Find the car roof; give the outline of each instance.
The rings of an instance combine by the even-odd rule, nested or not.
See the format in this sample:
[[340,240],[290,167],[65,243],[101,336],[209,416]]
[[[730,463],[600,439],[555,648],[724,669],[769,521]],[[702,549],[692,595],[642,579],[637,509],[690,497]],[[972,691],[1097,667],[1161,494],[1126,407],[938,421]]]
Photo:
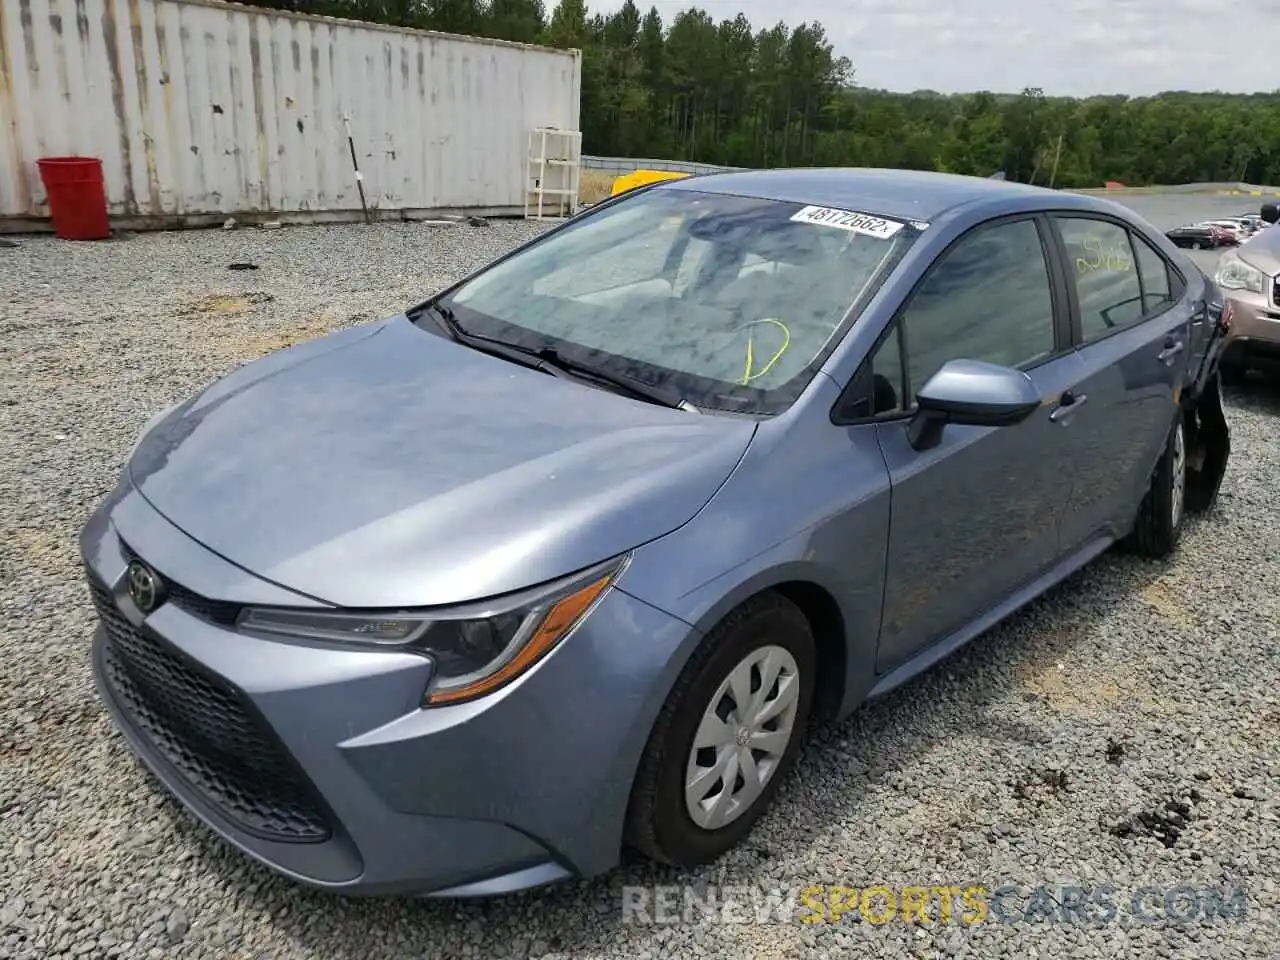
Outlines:
[[716,173],[663,182],[656,189],[696,191],[832,207],[903,219],[932,220],[952,208],[974,201],[1019,197],[1038,196],[1060,202],[1064,195],[1059,191],[1001,180],[923,171],[873,168],[787,168]]

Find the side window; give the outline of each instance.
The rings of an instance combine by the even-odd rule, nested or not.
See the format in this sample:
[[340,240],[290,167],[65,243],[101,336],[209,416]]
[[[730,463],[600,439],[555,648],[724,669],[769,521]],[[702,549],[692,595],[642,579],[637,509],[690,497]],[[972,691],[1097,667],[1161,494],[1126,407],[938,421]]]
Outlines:
[[1132,233],[1132,237],[1143,288],[1145,314],[1149,314],[1174,301],[1168,265],[1162,257],[1141,237]]
[[1056,221],[1065,245],[1078,296],[1083,340],[1087,343],[1115,329],[1126,327],[1140,320],[1145,314],[1138,272],[1135,266],[1128,230],[1113,223],[1081,217],[1057,217]]
[[872,400],[874,413],[878,414],[907,408],[911,405],[904,392],[902,359],[900,347],[900,327],[894,323],[872,359]]
[[895,322],[889,329],[873,354],[861,365],[852,388],[852,396],[843,410],[843,415],[850,418],[862,418],[905,410],[899,327]]
[[913,396],[947,361],[963,358],[1020,367],[1052,354],[1055,348],[1051,281],[1035,221],[1021,220],[980,228],[967,235],[936,262],[902,315],[908,362],[908,408],[914,406]]

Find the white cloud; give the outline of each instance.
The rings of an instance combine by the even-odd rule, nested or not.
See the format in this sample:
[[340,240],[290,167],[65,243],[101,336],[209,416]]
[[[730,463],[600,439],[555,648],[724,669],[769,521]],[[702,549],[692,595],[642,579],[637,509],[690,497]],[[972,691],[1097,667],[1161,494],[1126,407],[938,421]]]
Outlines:
[[[757,30],[782,20],[792,26],[815,20],[823,24],[838,53],[851,58],[859,85],[897,90],[932,89],[948,92],[984,89],[1014,92],[1029,86],[1043,87],[1048,94],[1085,95],[1100,93],[1150,94],[1166,90],[1220,90],[1243,92],[1280,89],[1280,17],[1252,0],[949,0],[705,0],[696,4],[681,0],[655,0],[667,24],[678,11],[697,5],[719,20],[744,12]],[[617,9],[623,0],[601,0],[590,7],[604,13]],[[636,0],[643,13],[650,3]]]

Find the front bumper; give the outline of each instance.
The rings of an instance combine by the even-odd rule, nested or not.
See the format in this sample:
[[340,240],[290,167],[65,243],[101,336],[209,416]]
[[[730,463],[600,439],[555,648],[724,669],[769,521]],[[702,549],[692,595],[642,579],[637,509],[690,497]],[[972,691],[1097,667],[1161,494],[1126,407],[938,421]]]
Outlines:
[[1259,360],[1280,361],[1280,307],[1269,303],[1266,295],[1250,295],[1248,299],[1233,295],[1230,299],[1232,309],[1231,324],[1224,347],[1223,362],[1229,364],[1245,364]]
[[[93,644],[93,666],[101,696],[136,755],[186,806],[230,843],[275,870],[310,885],[350,894],[427,893],[444,896],[490,895],[601,872],[617,863],[627,800],[635,765],[692,628],[615,588],[554,652],[509,687],[472,703],[423,710],[418,707],[430,676],[430,662],[416,654],[338,649],[246,637],[227,626],[224,608],[238,602],[316,604],[244,573],[175,529],[125,485],[90,519],[80,539],[88,577],[101,620]],[[123,575],[133,554],[182,587],[145,618],[128,598]]]

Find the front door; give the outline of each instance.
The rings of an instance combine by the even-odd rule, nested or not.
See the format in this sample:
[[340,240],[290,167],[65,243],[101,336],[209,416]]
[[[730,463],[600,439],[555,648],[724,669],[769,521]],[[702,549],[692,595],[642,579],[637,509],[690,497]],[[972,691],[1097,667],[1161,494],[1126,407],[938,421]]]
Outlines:
[[[1071,351],[1063,298],[1056,294],[1046,258],[1051,247],[1047,224],[1034,218],[1001,221],[974,229],[941,255],[896,320],[898,327],[884,340],[873,360],[874,370],[890,370],[904,354],[901,417],[877,423],[878,438],[892,478],[891,517],[884,609],[876,669],[885,673],[988,610],[1053,563],[1060,556],[1059,521],[1071,490],[1072,466],[1059,453],[1066,429],[1052,416],[1059,395],[1082,375],[1081,359]],[[917,452],[908,441],[906,425],[916,392],[944,363],[961,357],[1025,369],[1047,402],[1019,425],[996,428],[947,425],[937,446]]]

